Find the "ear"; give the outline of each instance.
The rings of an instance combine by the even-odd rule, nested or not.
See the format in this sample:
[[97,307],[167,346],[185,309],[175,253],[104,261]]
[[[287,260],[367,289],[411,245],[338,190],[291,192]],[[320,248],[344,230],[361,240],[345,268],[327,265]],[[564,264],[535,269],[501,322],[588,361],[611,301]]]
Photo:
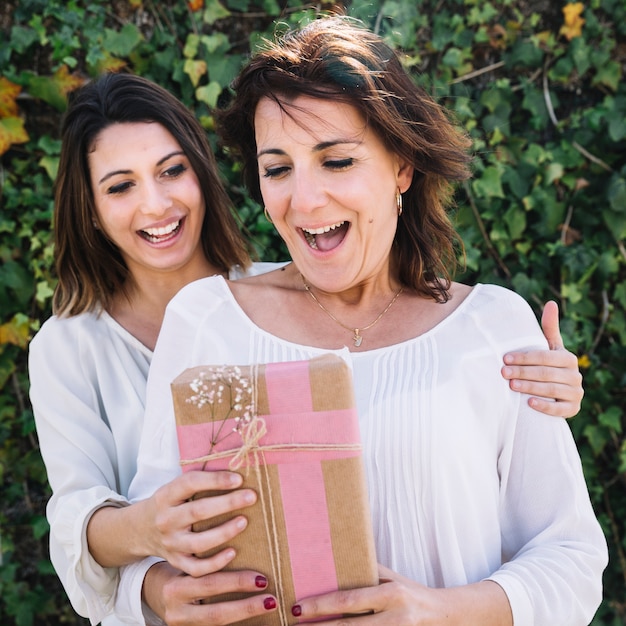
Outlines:
[[413,178],[414,171],[414,167],[407,162],[401,159],[398,160],[397,179],[397,186],[401,193],[405,193],[410,186]]

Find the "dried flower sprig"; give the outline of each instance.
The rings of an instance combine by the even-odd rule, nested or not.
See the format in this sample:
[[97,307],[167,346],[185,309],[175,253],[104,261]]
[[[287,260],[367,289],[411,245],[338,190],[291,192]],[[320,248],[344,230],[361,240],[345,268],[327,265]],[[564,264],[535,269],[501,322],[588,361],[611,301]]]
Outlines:
[[[250,379],[243,375],[240,367],[213,366],[208,368],[191,381],[189,385],[194,394],[186,400],[200,409],[208,410],[210,413],[212,428],[210,449],[208,453],[212,452],[215,446],[233,433],[241,434],[250,423],[254,415],[253,387]],[[231,431],[223,432],[226,420],[234,418],[235,424]]]

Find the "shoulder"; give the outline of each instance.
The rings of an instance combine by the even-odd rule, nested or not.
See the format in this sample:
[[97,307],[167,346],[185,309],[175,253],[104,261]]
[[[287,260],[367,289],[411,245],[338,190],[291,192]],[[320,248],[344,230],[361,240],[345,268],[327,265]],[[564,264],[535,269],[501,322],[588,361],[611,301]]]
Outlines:
[[217,299],[222,299],[228,294],[227,282],[222,276],[214,275],[191,282],[186,285],[172,298],[167,307],[167,311],[178,310],[182,308],[190,307],[194,309],[206,308],[207,300],[213,302]]
[[220,323],[227,321],[232,314],[235,302],[229,287],[241,281],[227,281],[221,276],[216,275],[191,282],[180,290],[167,305],[160,335],[170,331],[181,332],[190,332],[192,328],[196,328],[209,318],[213,320],[218,319]]
[[505,287],[493,284],[478,283],[473,289],[472,306],[476,309],[484,308],[488,309],[492,307],[498,311],[507,310],[525,312],[529,313],[534,316],[531,308],[525,299],[515,292]]
[[55,346],[64,347],[75,343],[80,336],[92,337],[101,335],[106,332],[104,318],[94,313],[83,313],[79,315],[67,317],[51,316],[42,326],[30,342],[30,351],[48,350]]
[[529,304],[518,294],[502,286],[487,284],[477,284],[462,305],[461,309],[463,316],[469,319],[473,328],[489,341],[507,346],[543,348],[547,346],[536,316]]
[[112,360],[117,361],[125,355],[134,360],[147,361],[151,359],[151,351],[106,313],[87,312],[79,315],[66,317],[53,316],[46,321],[29,343],[29,367],[33,367],[39,362],[50,364],[58,363],[62,368],[66,368],[80,359],[88,359],[95,362]]

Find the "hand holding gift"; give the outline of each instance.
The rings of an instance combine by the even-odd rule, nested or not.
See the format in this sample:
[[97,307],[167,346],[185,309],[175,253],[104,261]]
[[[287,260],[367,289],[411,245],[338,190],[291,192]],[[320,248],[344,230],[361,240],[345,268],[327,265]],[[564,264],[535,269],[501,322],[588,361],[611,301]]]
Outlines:
[[[232,549],[227,549],[223,546],[246,528],[247,520],[244,514],[245,509],[256,502],[256,493],[250,489],[240,489],[243,480],[240,474],[228,471],[206,472],[192,471],[186,473],[160,488],[144,504],[151,510],[144,518],[154,520],[154,524],[145,530],[145,539],[149,553],[164,558],[174,567],[192,576],[201,576],[222,569],[234,556]],[[208,520],[227,513],[228,517],[223,523],[214,525],[200,534],[190,530],[193,525],[202,520]],[[208,500],[191,500],[196,493],[209,491],[219,494]],[[211,558],[197,558],[196,554],[213,551]]]
[[[349,369],[343,360],[333,355],[325,355],[312,360],[245,367],[196,367],[185,372],[172,383],[181,458],[184,471],[238,469],[244,476],[243,486],[253,489],[258,495],[257,503],[246,511],[249,521],[247,530],[228,543],[237,553],[226,569],[257,570],[267,574],[270,583],[268,591],[276,595],[279,605],[271,623],[282,626],[299,622],[290,611],[298,599],[342,589],[376,585],[378,578],[361,453],[357,418]],[[204,532],[232,516],[225,515],[194,526],[196,530]],[[268,625],[266,616],[243,621],[247,626]],[[227,599],[234,599],[238,594],[229,594]]]

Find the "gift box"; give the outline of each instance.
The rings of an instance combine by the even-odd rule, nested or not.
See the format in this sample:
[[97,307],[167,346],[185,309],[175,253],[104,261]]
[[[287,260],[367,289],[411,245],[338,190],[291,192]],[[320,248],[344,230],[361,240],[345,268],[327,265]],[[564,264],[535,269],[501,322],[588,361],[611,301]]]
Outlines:
[[[227,569],[251,569],[265,574],[269,581],[268,591],[278,598],[278,609],[275,613],[241,621],[247,626],[284,626],[300,623],[291,613],[291,606],[300,599],[340,589],[356,588],[378,584],[377,567],[351,374],[344,360],[330,353],[310,360],[249,366],[201,366],[187,369],[172,384],[182,471],[231,469],[242,474],[245,486],[259,494],[255,505],[242,511],[249,521],[246,530],[228,544],[236,549],[237,556]],[[234,516],[230,514],[196,525],[193,530],[204,530]],[[228,594],[219,599],[235,599],[243,595]]]

